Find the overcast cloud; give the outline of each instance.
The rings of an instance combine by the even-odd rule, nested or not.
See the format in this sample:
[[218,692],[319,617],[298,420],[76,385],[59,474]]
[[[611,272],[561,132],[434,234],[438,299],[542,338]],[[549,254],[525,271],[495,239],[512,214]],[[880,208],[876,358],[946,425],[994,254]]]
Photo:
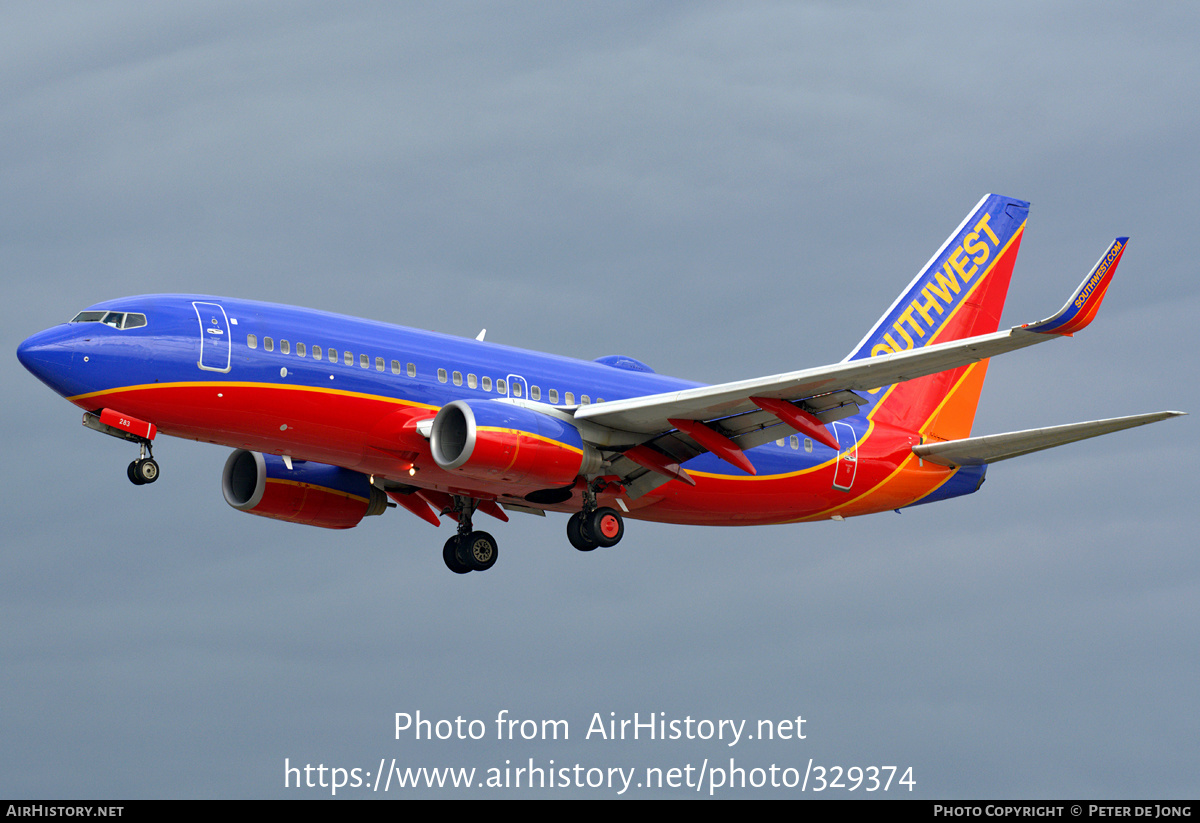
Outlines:
[[[4,544],[0,556],[0,795],[36,797],[308,797],[329,791],[284,789],[284,761],[376,770],[382,757],[413,766],[564,765],[679,768],[689,764],[912,766],[919,797],[1196,797],[1199,578],[1195,418],[1185,418],[995,465],[979,495],[840,523],[745,529],[673,527],[629,521],[620,547],[584,555],[569,548],[562,515],[493,524],[502,558],[488,575],[450,575],[439,554],[447,535],[398,509],[342,534],[242,516],[223,503],[217,483],[227,450],[173,439],[158,444],[162,481],[136,489],[124,477],[132,446],[81,428],[78,412],[23,370],[13,354],[20,340],[102,299],[149,292],[205,293],[291,303],[445,332],[585,358],[628,353],[662,372],[712,383],[839,361],[986,191],[1034,203],[1003,319],[1009,326],[1051,315],[1117,233],[1133,238],[1099,320],[1080,337],[993,361],[974,431],[988,433],[1163,409],[1200,410],[1194,340],[1200,303],[1193,255],[1200,190],[1200,13],[1191,4],[917,4],[25,3],[0,8],[0,255],[9,321],[3,327]],[[584,737],[594,713],[621,718],[806,719],[804,741],[603,741]],[[395,712],[488,721],[489,739],[476,742],[395,740]],[[505,708],[513,718],[567,719],[569,742],[496,742],[494,717]],[[606,789],[496,792],[501,797],[615,796]],[[695,794],[631,788],[634,797]]]

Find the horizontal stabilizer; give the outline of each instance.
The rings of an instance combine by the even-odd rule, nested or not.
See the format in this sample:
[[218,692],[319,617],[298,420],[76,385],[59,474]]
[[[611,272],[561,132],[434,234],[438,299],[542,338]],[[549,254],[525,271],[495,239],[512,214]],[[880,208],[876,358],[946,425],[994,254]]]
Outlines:
[[1086,439],[1183,415],[1179,410],[1152,413],[963,439],[914,446],[912,450],[919,458],[941,465],[955,467],[987,464]]

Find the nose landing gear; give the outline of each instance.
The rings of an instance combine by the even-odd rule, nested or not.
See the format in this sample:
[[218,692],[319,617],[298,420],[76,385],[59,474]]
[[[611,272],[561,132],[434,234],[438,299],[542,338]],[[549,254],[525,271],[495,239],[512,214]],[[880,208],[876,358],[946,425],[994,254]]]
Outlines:
[[152,424],[110,409],[101,409],[99,413],[85,412],[82,421],[84,426],[108,435],[139,444],[140,450],[139,458],[130,463],[127,469],[127,477],[135,485],[143,485],[155,482],[159,476],[159,466],[152,456],[152,441],[157,433],[156,427]]
[[143,457],[130,463],[127,469],[127,476],[134,485],[142,485],[155,482],[159,476],[159,467],[156,461],[151,457]]

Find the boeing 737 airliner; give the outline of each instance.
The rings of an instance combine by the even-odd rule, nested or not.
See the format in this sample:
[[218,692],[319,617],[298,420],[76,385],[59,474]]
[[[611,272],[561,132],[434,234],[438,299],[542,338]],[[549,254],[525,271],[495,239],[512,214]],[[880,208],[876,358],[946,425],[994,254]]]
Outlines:
[[992,194],[984,197],[850,354],[838,364],[712,386],[662,376],[632,357],[612,356],[586,362],[455,337],[288,306],[199,295],[152,295],[106,301],[22,342],[17,356],[33,374],[82,410],[84,426],[139,444],[141,454],[126,470],[133,484],[154,483],[160,471],[150,448],[158,432],[234,448],[221,477],[225,500],[234,508],[261,516],[328,528],[347,528],[397,505],[436,526],[444,516],[457,522],[457,533],[444,544],[443,561],[455,573],[489,569],[497,559],[496,541],[472,524],[478,511],[506,521],[508,512],[568,512],[567,537],[581,552],[618,543],[627,518],[685,524],[748,525],[845,518],[974,493],[993,462],[1182,414],[1170,411],[979,437],[969,436],[989,357],[1080,331],[1093,319],[1125,249],[1127,238],[1115,239],[1061,311],[1046,320],[997,331],[1030,204]]

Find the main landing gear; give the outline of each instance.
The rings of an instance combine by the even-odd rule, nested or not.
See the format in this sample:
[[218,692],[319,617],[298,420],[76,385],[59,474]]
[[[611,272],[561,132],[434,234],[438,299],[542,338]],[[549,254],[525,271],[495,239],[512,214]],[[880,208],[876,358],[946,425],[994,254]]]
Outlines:
[[[498,557],[498,548],[495,538],[487,532],[473,530],[472,517],[480,502],[470,496],[452,496],[452,505],[442,510],[442,514],[453,514],[458,520],[457,533],[446,541],[443,548],[443,561],[449,570],[457,574],[465,574],[472,571],[485,571],[494,565]],[[567,533],[570,543],[579,551],[591,551],[597,548],[614,546],[622,539],[624,531],[623,518],[617,510],[597,505],[597,492],[605,488],[604,481],[595,481],[584,490],[583,510],[568,518]]]
[[468,498],[455,496],[453,510],[458,516],[458,532],[445,543],[443,551],[443,559],[447,567],[456,574],[463,574],[473,571],[486,571],[494,565],[498,557],[498,549],[496,541],[488,532],[472,530],[472,516],[478,501]]
[[571,516],[567,525],[567,534],[569,542],[579,551],[591,551],[598,547],[610,547],[615,545],[622,539],[624,529],[622,516],[614,509],[607,507],[597,507],[596,493],[597,489],[590,484],[584,492],[584,506],[582,511]]

